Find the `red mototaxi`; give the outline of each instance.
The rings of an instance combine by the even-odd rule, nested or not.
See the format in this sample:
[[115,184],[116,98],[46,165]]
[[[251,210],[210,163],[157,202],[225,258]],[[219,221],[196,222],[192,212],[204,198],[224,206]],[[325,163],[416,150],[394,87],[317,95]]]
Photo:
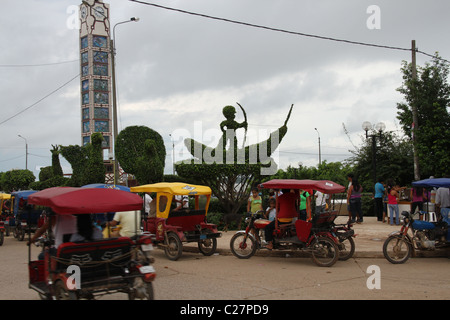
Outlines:
[[[139,298],[153,299],[153,291],[152,282],[156,275],[154,268],[150,265],[141,265],[138,260],[134,260],[132,252],[137,246],[151,244],[151,236],[145,236],[137,235],[135,240],[125,237],[98,240],[78,243],[68,242],[61,244],[57,249],[56,255],[50,255],[46,249],[44,260],[31,261],[31,248],[29,252],[29,287],[39,293],[41,297],[62,299],[66,298],[75,299],[83,296],[92,298],[94,294],[102,293],[123,292],[128,293],[130,299]],[[53,214],[60,215],[86,214],[127,211],[136,211],[142,208],[143,201],[138,195],[124,191],[112,189],[90,188],[56,187],[37,192],[28,198],[28,203],[48,207]],[[67,271],[68,265],[76,265],[80,267],[81,273],[81,282],[79,288],[70,288],[67,286],[70,275]]]

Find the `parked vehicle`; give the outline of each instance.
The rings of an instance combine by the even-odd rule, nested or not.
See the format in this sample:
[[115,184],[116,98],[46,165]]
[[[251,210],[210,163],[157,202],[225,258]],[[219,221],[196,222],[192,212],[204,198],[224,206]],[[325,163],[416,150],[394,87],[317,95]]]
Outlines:
[[[383,254],[388,261],[394,264],[400,264],[405,262],[411,257],[416,256],[416,250],[450,250],[450,231],[448,226],[449,218],[448,216],[439,215],[438,220],[435,222],[416,220],[410,212],[402,211],[402,225],[400,231],[392,232],[383,244]],[[428,188],[435,187],[441,187],[450,188],[450,179],[444,178],[438,179],[429,179],[413,182],[413,186],[419,186]],[[422,215],[427,212],[421,212]]]
[[197,242],[199,250],[204,256],[209,256],[215,253],[217,246],[217,238],[221,237],[221,233],[219,233],[215,224],[207,223],[206,219],[210,201],[211,191],[210,187],[176,182],[174,183],[161,183],[149,184],[130,188],[131,192],[144,193],[154,193],[149,216],[144,218],[143,223],[143,230],[155,235],[155,242],[158,246],[163,248],[167,257],[171,260],[177,260],[181,257],[183,248],[182,242]]
[[[273,247],[279,250],[299,250],[310,252],[313,260],[318,266],[329,267],[335,264],[339,257],[339,240],[334,236],[330,227],[337,214],[336,210],[329,212],[322,212],[311,221],[306,221],[298,219],[295,222],[287,224],[275,224]],[[237,232],[232,238],[230,242],[230,247],[233,254],[237,257],[243,259],[249,258],[255,254],[257,250],[262,248],[262,232],[271,221],[262,218],[260,214],[249,214],[246,220],[247,226],[245,230]],[[331,181],[297,180],[292,179],[275,179],[259,185],[263,188],[276,189],[288,189],[292,190],[305,189],[312,189],[331,194],[336,193],[343,192],[346,188]]]
[[13,234],[16,239],[23,242],[25,236],[28,231],[32,233],[36,231],[42,221],[41,216],[42,210],[28,203],[28,197],[38,191],[32,190],[24,190],[24,191],[11,192],[11,207],[10,211],[13,218],[9,220],[9,226],[13,228]]
[[10,204],[9,206],[11,196],[10,194],[2,193],[0,193],[0,233],[1,231],[0,238],[0,245],[2,245],[4,241],[4,236],[9,236],[10,232],[9,225],[10,217]]
[[[51,250],[53,236],[50,228],[48,237],[41,241],[43,247],[44,259],[38,260],[31,260],[31,247],[28,254],[29,278],[29,285],[30,289],[37,291],[42,298],[51,299],[72,299],[87,298],[91,299],[98,295],[120,292],[128,294],[129,299],[153,299],[154,295],[152,283],[156,276],[155,270],[151,264],[153,260],[141,258],[148,257],[146,250],[152,250],[151,236],[139,234],[132,238],[124,237],[87,241],[62,243],[56,250]],[[133,211],[142,208],[142,199],[137,195],[124,191],[100,188],[86,188],[56,187],[37,192],[28,198],[29,204],[44,206],[50,217],[64,215],[81,215],[108,212]],[[79,277],[73,276],[77,271]],[[76,279],[74,284],[72,278]]]

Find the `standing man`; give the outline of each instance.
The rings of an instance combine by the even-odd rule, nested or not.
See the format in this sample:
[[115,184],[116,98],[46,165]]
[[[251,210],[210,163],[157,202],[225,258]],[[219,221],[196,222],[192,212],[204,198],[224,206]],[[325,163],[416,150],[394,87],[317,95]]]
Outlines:
[[383,178],[379,177],[376,184],[375,185],[374,189],[375,189],[374,195],[374,199],[375,211],[377,217],[377,221],[382,221],[383,219],[383,198],[385,191],[384,182]]

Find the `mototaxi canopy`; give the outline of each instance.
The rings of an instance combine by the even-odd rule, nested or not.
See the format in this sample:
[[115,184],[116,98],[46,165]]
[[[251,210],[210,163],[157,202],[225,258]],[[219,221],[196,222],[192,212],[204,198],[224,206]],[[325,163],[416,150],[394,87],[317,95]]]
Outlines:
[[140,210],[144,201],[138,195],[126,191],[104,188],[87,188],[65,187],[53,187],[34,193],[28,197],[28,203],[38,205],[49,207],[56,213],[61,215],[70,214],[83,214]]
[[211,195],[211,190],[208,186],[195,185],[184,183],[177,182],[169,183],[162,182],[160,183],[150,184],[133,187],[130,188],[131,192],[162,192],[169,193],[175,195]]
[[11,198],[11,194],[4,193],[0,193],[0,200],[6,200]]
[[212,192],[210,188],[206,186],[196,185],[178,182],[161,182],[157,183],[144,185],[129,188],[131,192],[136,192],[157,193],[156,200],[156,217],[166,219],[168,218],[171,207],[172,200],[174,195],[189,196],[195,196],[195,209],[199,210],[199,196],[206,196],[205,211],[207,213],[210,201],[211,194]]
[[265,182],[259,185],[261,188],[272,189],[311,189],[319,191],[323,193],[328,194],[340,193],[345,191],[345,187],[334,182],[329,180],[314,180],[306,179],[302,180],[292,179],[275,179]]

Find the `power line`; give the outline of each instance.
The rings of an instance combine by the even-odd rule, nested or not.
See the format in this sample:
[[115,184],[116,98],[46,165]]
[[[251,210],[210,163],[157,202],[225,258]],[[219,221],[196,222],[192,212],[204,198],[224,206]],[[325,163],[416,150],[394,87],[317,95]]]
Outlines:
[[0,122],[0,125],[16,117],[26,111],[37,105],[39,103],[45,99],[58,91],[80,76],[80,74],[77,74],[77,75],[66,82],[60,86],[56,89],[46,95],[34,103],[22,110],[10,117]]
[[65,61],[51,63],[35,64],[0,64],[0,67],[5,68],[12,67],[10,68],[23,67],[36,67],[47,66],[65,64],[70,63],[77,62],[80,60],[78,59],[75,60]]
[[[129,0],[129,1],[141,4],[155,7],[163,9],[182,13],[225,22],[263,29],[278,32],[290,34],[299,36],[308,37],[331,41],[339,42],[356,45],[366,46],[387,49],[394,50],[407,51],[411,51],[411,48],[407,48],[392,46],[375,44],[371,43],[349,40],[317,35],[300,32],[291,31],[283,29],[271,27],[249,23],[225,18],[217,17],[199,13],[169,7],[147,2],[143,1],[133,0]],[[441,60],[450,63],[448,60],[435,56],[416,49],[416,52],[421,54]]]

